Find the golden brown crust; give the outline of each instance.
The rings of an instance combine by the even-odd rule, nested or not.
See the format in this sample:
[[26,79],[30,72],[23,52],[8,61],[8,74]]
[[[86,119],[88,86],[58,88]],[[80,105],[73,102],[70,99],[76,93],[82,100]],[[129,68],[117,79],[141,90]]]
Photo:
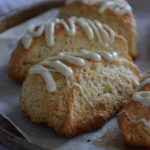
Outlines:
[[[11,56],[10,61],[9,73],[9,77],[13,78],[15,81],[20,82],[24,81],[28,72],[28,69],[33,65],[41,61],[45,58],[49,56],[53,56],[58,54],[59,52],[66,51],[78,51],[82,49],[86,49],[88,50],[95,51],[101,49],[106,49],[96,41],[98,40],[96,39],[90,41],[87,37],[84,32],[80,27],[76,25],[77,32],[75,36],[71,37],[66,33],[62,25],[60,24],[56,24],[55,31],[55,45],[50,47],[49,48],[46,44],[44,35],[37,37],[34,38],[31,46],[29,49],[25,49],[20,39],[17,47]],[[123,37],[116,34],[115,35],[115,42],[109,46],[106,50],[107,51],[115,51],[119,52],[121,56],[123,56],[128,59],[131,60],[130,56],[128,54],[128,49],[127,42]]]
[[[64,19],[68,19],[70,16],[85,17],[92,19],[96,19],[102,22],[103,23],[107,24],[115,31],[119,34],[124,36],[127,39],[129,48],[129,52],[132,57],[135,58],[138,56],[137,45],[137,41],[138,35],[136,29],[136,22],[133,13],[128,13],[122,16],[118,16],[114,11],[112,7],[110,7],[103,13],[102,14],[98,12],[99,8],[102,4],[101,2],[97,3],[93,5],[90,5],[79,2],[76,2],[69,4],[62,8],[61,9],[59,15],[57,16]],[[127,3],[126,1],[123,2]]]
[[[130,117],[130,118],[128,117],[126,113],[122,113],[119,115],[118,116],[118,123],[122,133],[124,140],[128,145],[137,146],[142,146],[150,148],[150,127],[145,125],[143,122],[134,122],[131,120],[138,120],[143,119],[141,118],[148,120],[146,121],[150,121],[150,108],[144,106],[138,102],[132,100],[119,112],[121,112],[124,110],[126,110],[128,113]],[[150,84],[147,84],[146,86],[141,89],[141,91],[149,91],[150,89]]]
[[[102,62],[95,62],[86,60],[86,65],[82,67],[75,66],[69,64],[72,68],[74,73],[73,77],[70,77],[69,79],[71,83],[75,82],[79,83],[82,87],[88,88],[88,93],[86,93],[88,98],[87,101],[81,94],[80,89],[76,87],[70,88],[68,87],[64,76],[58,73],[52,73],[57,86],[56,91],[52,93],[47,92],[44,80],[40,75],[36,75],[28,76],[23,84],[23,86],[20,98],[20,103],[22,110],[26,115],[31,117],[32,121],[41,123],[42,122],[46,122],[49,126],[53,128],[59,133],[68,137],[76,136],[80,133],[91,130],[95,128],[99,128],[119,110],[123,105],[127,103],[129,97],[132,95],[134,88],[136,88],[135,82],[139,82],[138,81],[140,77],[140,73],[137,67],[131,62],[125,59],[121,58],[117,58],[112,61],[107,61],[102,58]],[[106,94],[110,89],[115,90],[120,90],[120,84],[125,93],[121,95],[121,99],[117,101],[115,97],[111,97]],[[101,79],[104,78],[107,86],[109,90],[107,91],[107,87],[103,89],[105,89],[105,93],[101,94],[98,97],[98,92],[102,91],[104,86],[101,82],[103,80],[97,81],[94,80],[90,77],[97,77],[101,75]],[[108,74],[103,76],[106,72],[100,70],[105,67],[110,69],[111,73],[112,73],[117,75]],[[128,74],[122,73],[117,74],[119,71],[120,66],[124,67],[123,71],[128,72]],[[121,77],[120,83],[118,86],[110,87],[109,85],[112,80],[112,84],[117,84],[117,83]],[[88,85],[89,81],[93,81],[91,89]],[[97,85],[95,90],[95,84],[101,84],[103,85]],[[93,106],[88,104],[93,103]],[[92,98],[90,96],[93,92]],[[118,70],[112,70],[116,68]],[[86,85],[83,85],[85,81]],[[106,80],[105,78],[110,78]],[[118,79],[116,76],[118,75]],[[96,82],[94,85],[94,81]]]
[[[25,76],[25,74],[21,74],[20,71],[20,66],[19,68],[20,64],[20,60],[25,56],[27,52],[24,48],[21,42],[19,40],[19,42],[16,49],[14,50],[10,58],[9,65],[10,63],[9,69],[8,76],[12,78],[16,81],[18,82],[22,82],[24,80]],[[19,73],[19,78],[18,76]]]

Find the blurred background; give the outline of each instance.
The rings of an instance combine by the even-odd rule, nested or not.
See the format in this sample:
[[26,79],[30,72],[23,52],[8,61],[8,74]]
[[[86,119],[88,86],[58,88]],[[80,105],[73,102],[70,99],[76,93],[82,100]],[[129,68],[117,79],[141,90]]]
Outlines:
[[45,0],[0,0],[0,17],[6,14],[7,14],[12,11],[19,8],[32,5],[38,2],[43,1]]

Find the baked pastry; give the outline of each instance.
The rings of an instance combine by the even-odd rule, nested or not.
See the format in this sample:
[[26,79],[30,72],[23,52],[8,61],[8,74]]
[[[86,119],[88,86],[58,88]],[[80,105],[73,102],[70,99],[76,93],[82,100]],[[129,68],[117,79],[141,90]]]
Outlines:
[[138,69],[132,62],[125,59],[117,57],[115,53],[110,53],[105,51],[89,52],[91,51],[82,50],[81,52],[71,53],[73,52],[60,53],[58,56],[50,57],[46,59],[40,63],[30,68],[29,73],[23,85],[21,94],[20,99],[20,103],[22,111],[34,121],[40,123],[44,122],[61,134],[69,137],[78,135],[80,133],[91,130],[95,128],[99,128],[125,104],[127,103],[134,90],[137,86],[140,77],[140,73]]
[[32,26],[28,29],[27,34],[20,41],[16,49],[13,53],[10,60],[9,76],[18,82],[23,81],[26,77],[27,72],[28,74],[28,69],[33,65],[41,61],[45,58],[50,56],[54,56],[61,52],[66,51],[75,52],[73,51],[78,51],[82,49],[90,49],[91,51],[95,51],[101,49],[108,51],[116,51],[119,55],[124,57],[128,59],[131,59],[128,54],[128,48],[126,40],[121,36],[114,32],[111,28],[106,25],[101,24],[99,21],[92,21],[88,19],[72,17],[68,19],[68,22],[58,18],[50,20],[36,28]]
[[84,17],[101,21],[103,23],[108,25],[115,31],[119,34],[124,36],[127,39],[128,43],[129,51],[130,55],[134,58],[136,58],[138,54],[137,47],[137,41],[138,35],[136,29],[136,21],[131,8],[127,1],[123,0],[67,0],[66,2],[66,6],[61,9],[59,14],[58,17],[65,19],[69,18],[71,16]]
[[118,123],[122,133],[123,137],[125,141],[128,145],[137,146],[142,146],[150,148],[150,106],[150,72],[143,77],[139,86],[131,99],[132,99],[120,112],[118,115]]

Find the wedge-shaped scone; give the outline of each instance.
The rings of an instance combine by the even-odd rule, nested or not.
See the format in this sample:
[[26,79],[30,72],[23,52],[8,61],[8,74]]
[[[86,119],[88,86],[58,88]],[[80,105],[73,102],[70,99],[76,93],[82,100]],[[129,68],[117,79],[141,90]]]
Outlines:
[[46,59],[40,63],[34,66],[29,70],[29,74],[24,82],[20,98],[20,104],[23,112],[32,119],[32,121],[40,123],[44,122],[61,134],[70,137],[86,131],[89,131],[95,128],[99,128],[125,104],[127,103],[134,90],[137,86],[140,77],[140,73],[137,67],[131,62],[123,58],[118,58],[115,54],[117,53],[112,54],[104,51],[99,51],[95,53],[83,50],[83,51],[75,53],[62,53],[54,57],[50,57]]
[[125,141],[128,145],[137,146],[142,146],[150,148],[150,72],[143,77],[143,78],[137,90],[137,92],[135,92],[132,98],[129,99],[132,99],[120,112],[118,115],[118,123],[121,129],[123,137]]
[[115,31],[119,34],[124,36],[127,39],[128,43],[129,51],[130,55],[134,58],[136,58],[138,54],[137,47],[137,37],[138,37],[136,29],[136,23],[135,18],[132,12],[132,10],[129,4],[124,0],[67,0],[66,5],[66,6],[62,8],[58,17],[65,19],[69,18],[70,16],[85,17],[92,19],[96,19],[102,22],[103,23],[107,24]]
[[66,22],[57,18],[49,21],[43,24],[39,27],[35,28],[32,26],[28,29],[27,33],[19,43],[16,49],[13,53],[10,60],[9,76],[17,81],[23,81],[25,78],[29,68],[33,65],[41,61],[45,58],[49,56],[53,56],[57,54],[62,51],[68,51],[72,52],[81,50],[82,49],[89,49],[93,51],[101,49],[105,49],[107,51],[117,51],[120,56],[130,59],[128,52],[128,48],[126,40],[121,36],[114,32],[111,28],[106,25],[101,24],[99,21],[92,21],[84,18],[80,18],[72,17]]

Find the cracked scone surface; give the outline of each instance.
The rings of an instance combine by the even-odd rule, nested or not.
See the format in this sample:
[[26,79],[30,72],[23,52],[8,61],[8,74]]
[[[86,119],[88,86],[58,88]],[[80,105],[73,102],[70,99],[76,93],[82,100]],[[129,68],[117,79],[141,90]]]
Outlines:
[[129,98],[133,93],[133,92],[136,87],[140,77],[140,73],[137,67],[131,62],[122,58],[116,58],[111,61],[105,60],[103,59],[99,62],[94,62],[90,60],[85,59],[85,65],[81,67],[69,64],[64,61],[63,62],[72,68],[74,74],[68,78],[71,84],[75,82],[79,84],[82,88],[87,97],[87,99],[84,97],[80,89],[76,86],[72,88],[69,87],[64,76],[60,74],[55,72],[51,72],[53,77],[56,82],[57,87],[54,92],[48,92],[46,88],[45,82],[41,76],[37,74],[32,75],[28,75],[23,85],[23,86],[20,98],[20,105],[23,112],[32,119],[32,121],[40,123],[44,122],[61,134],[69,137],[78,135],[80,133],[91,130],[95,128],[99,128],[119,110],[122,106],[128,102]]

